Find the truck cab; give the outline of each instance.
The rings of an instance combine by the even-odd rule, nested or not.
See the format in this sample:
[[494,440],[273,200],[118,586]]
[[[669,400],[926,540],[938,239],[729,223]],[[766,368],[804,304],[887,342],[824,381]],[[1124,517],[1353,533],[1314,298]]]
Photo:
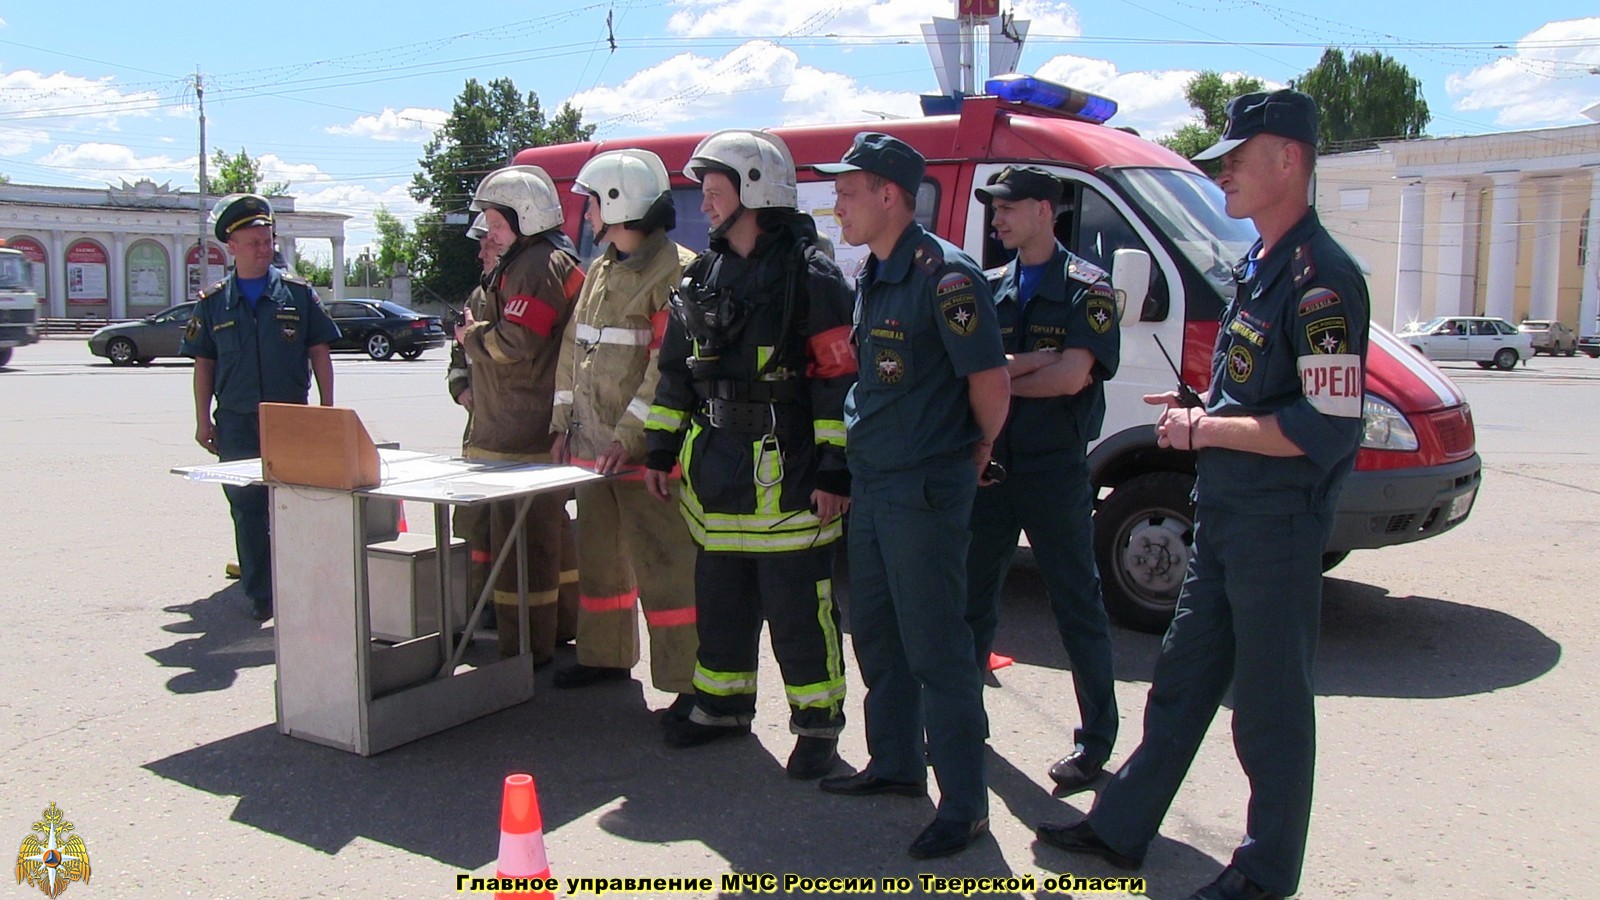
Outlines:
[[32,264],[20,251],[5,247],[0,241],[0,366],[8,365],[14,348],[38,342],[38,300],[33,288]]
[[[1102,436],[1090,450],[1091,473],[1098,490],[1095,545],[1108,611],[1127,627],[1162,631],[1171,617],[1193,545],[1194,454],[1157,447],[1153,428],[1159,409],[1142,402],[1142,395],[1173,389],[1177,376],[1204,395],[1220,317],[1235,288],[1233,270],[1257,237],[1250,222],[1227,217],[1220,189],[1189,162],[1137,135],[1104,125],[1114,102],[1027,77],[992,79],[986,95],[966,97],[955,114],[911,119],[771,129],[788,144],[798,168],[800,208],[813,216],[847,274],[857,271],[868,250],[844,244],[832,212],[832,182],[811,167],[840,159],[860,130],[890,133],[915,147],[928,161],[917,203],[918,222],[964,249],[988,269],[1003,266],[1010,256],[991,235],[987,208],[972,192],[1007,164],[1036,165],[1055,173],[1068,188],[1055,228],[1062,245],[1111,272],[1121,309],[1122,361],[1117,377],[1106,383],[1107,411]],[[1373,324],[1365,379],[1365,438],[1338,507],[1337,524],[1323,555],[1328,569],[1351,551],[1425,539],[1452,528],[1468,516],[1481,478],[1470,409],[1454,384],[1438,369]],[[568,227],[587,259],[594,243],[582,227],[582,197],[570,192],[571,181],[587,158],[605,150],[636,146],[658,153],[670,172],[679,173],[703,134],[560,145],[523,150],[515,162],[543,166],[563,191]],[[696,185],[675,175],[678,226],[672,237],[693,250],[707,246]]]

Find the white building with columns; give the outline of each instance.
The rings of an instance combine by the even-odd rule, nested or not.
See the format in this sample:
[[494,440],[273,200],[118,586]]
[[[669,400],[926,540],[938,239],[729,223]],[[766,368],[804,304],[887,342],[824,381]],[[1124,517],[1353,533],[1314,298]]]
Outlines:
[[[154,313],[187,299],[222,277],[227,260],[225,247],[217,241],[208,223],[205,228],[207,260],[201,264],[200,239],[200,196],[142,180],[104,190],[0,183],[0,238],[32,259],[43,315],[55,317],[134,318]],[[332,244],[333,300],[344,296],[344,223],[350,216],[325,212],[296,212],[293,197],[272,197],[277,235],[287,261],[293,266],[296,240],[327,240]],[[207,211],[217,197],[205,197]]]
[[1384,143],[1376,150],[1322,157],[1318,164],[1317,207],[1328,229],[1368,265],[1374,321],[1394,327],[1440,315],[1492,315],[1515,323],[1527,318],[1560,320],[1584,335],[1600,333],[1600,136],[1600,124]]

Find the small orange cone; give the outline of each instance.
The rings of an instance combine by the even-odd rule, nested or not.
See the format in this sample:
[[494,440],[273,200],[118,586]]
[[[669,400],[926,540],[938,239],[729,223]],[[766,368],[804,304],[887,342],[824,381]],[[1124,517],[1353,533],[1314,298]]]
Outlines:
[[990,671],[992,671],[1013,665],[1014,659],[1011,657],[1001,655],[991,652],[989,657],[988,666]]
[[404,501],[397,501],[398,506],[397,521],[397,533],[407,533],[408,529],[405,511]]
[[[550,872],[542,835],[542,822],[533,777],[527,774],[518,773],[506,776],[503,789],[501,832],[496,873],[496,879],[519,878],[549,879]],[[551,891],[531,892],[497,892],[496,900],[542,900],[554,897]]]

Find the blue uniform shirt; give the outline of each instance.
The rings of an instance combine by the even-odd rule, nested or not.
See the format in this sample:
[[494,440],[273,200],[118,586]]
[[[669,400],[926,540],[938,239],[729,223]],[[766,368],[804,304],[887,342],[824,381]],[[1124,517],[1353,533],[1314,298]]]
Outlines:
[[[1369,322],[1367,283],[1355,264],[1321,225],[1314,211],[1310,211],[1252,268],[1246,265],[1234,299],[1224,311],[1214,352],[1207,412],[1218,416],[1275,414],[1284,434],[1306,455],[1278,459],[1236,450],[1209,447],[1198,452],[1196,499],[1203,504],[1242,512],[1263,513],[1323,512],[1332,509],[1357,452],[1363,433],[1364,372]],[[1258,241],[1247,259],[1255,259],[1263,245]]]
[[907,470],[936,459],[965,456],[982,435],[970,409],[966,376],[1006,365],[992,299],[981,270],[963,251],[912,223],[900,237],[887,261],[870,257],[857,285],[854,327],[859,363],[858,381],[847,397],[845,407],[850,470],[857,473],[880,473]]
[[240,295],[236,277],[232,275],[201,295],[179,351],[187,357],[216,360],[214,392],[218,410],[254,416],[260,402],[307,403],[311,375],[307,348],[338,339],[340,332],[322,306],[313,289],[302,280],[269,268],[266,287],[253,312]]
[[1084,459],[1087,443],[1099,436],[1105,413],[1104,382],[1116,374],[1120,360],[1120,337],[1116,304],[1107,273],[1056,243],[1055,254],[1044,265],[1031,299],[1021,303],[1022,266],[1014,259],[996,290],[994,303],[1006,353],[1086,349],[1095,356],[1091,383],[1075,395],[1039,398],[1013,397],[1009,417],[994,454],[1007,468],[1017,471],[1041,471]]

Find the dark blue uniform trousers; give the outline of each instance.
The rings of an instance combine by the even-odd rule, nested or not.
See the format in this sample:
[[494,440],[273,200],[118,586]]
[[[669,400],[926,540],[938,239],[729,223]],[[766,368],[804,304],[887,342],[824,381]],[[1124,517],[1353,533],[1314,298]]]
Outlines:
[[[248,598],[257,603],[270,603],[272,598],[272,581],[270,547],[268,487],[262,485],[224,486],[234,523],[235,539],[241,574],[241,583]],[[259,419],[257,414],[242,415],[218,409],[214,415],[217,448],[221,462],[260,456]]]
[[870,775],[903,782],[924,782],[926,761],[931,761],[940,791],[938,818],[969,822],[988,816],[984,761],[988,729],[971,631],[965,620],[966,593],[965,564],[976,475],[970,460],[962,457],[892,474],[854,474],[849,542],[851,586],[850,613],[855,650],[867,690],[864,706]]
[[1195,551],[1172,624],[1165,636],[1146,704],[1143,742],[1098,798],[1089,819],[1094,832],[1117,851],[1138,856],[1154,837],[1230,684],[1233,689],[1233,733],[1236,752],[1251,787],[1245,837],[1231,864],[1263,888],[1286,896],[1297,890],[1308,828],[1314,776],[1315,724],[1312,672],[1319,631],[1322,580],[1321,556],[1332,525],[1332,512],[1271,515],[1211,509],[1202,504],[1197,514]]
[[973,631],[980,673],[986,671],[998,619],[998,604],[1017,546],[1019,532],[1025,529],[1044,580],[1061,638],[1072,668],[1081,725],[1074,733],[1075,744],[1101,765],[1108,759],[1120,724],[1115,700],[1112,644],[1093,553],[1092,495],[1087,462],[1080,459],[1077,465],[1040,471],[1013,471],[1003,483],[978,489],[971,522],[972,544],[968,556],[969,601],[966,618]]

